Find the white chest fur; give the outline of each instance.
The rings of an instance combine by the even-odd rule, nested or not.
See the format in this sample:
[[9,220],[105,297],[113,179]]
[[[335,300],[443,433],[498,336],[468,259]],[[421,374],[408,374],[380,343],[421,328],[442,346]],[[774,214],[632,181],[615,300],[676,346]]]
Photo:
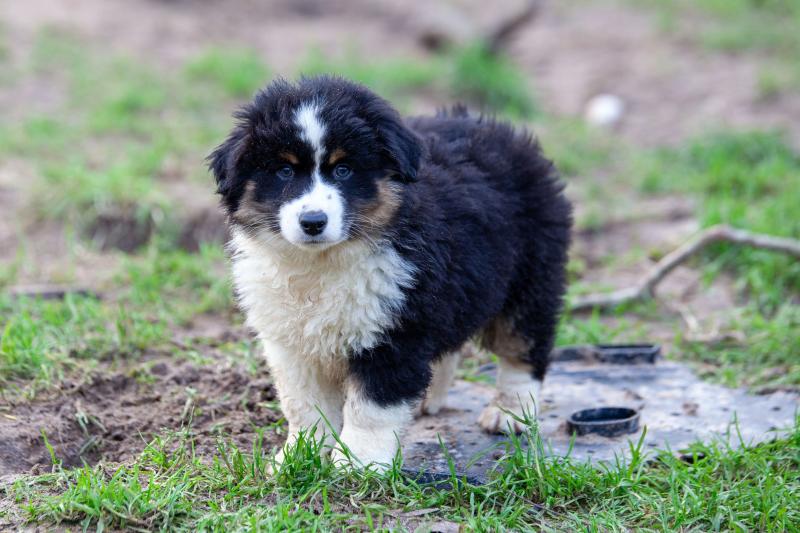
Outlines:
[[413,285],[413,268],[388,244],[377,249],[363,242],[346,242],[319,254],[275,248],[235,231],[231,243],[233,254],[233,279],[240,304],[246,313],[248,326],[254,329],[264,341],[277,344],[301,357],[317,359],[321,364],[345,357],[348,353],[372,347],[378,343],[383,332],[392,325],[404,300],[403,289]]

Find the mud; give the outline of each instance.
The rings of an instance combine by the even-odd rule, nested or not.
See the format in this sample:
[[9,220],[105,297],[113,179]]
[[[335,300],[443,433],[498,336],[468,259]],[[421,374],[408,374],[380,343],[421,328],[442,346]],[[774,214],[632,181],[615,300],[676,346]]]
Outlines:
[[[153,356],[129,371],[109,372],[99,369],[83,383],[63,383],[58,390],[48,392],[45,398],[3,407],[0,411],[0,476],[48,469],[52,463],[43,433],[52,447],[55,457],[67,467],[106,461],[127,461],[138,455],[154,435],[182,429],[194,437],[196,454],[201,457],[210,457],[216,449],[218,435],[224,435],[242,449],[250,449],[257,429],[278,421],[280,414],[274,409],[275,391],[264,370],[252,375],[242,368],[222,363],[201,365],[167,356]],[[269,450],[274,434],[267,431],[265,446]]]

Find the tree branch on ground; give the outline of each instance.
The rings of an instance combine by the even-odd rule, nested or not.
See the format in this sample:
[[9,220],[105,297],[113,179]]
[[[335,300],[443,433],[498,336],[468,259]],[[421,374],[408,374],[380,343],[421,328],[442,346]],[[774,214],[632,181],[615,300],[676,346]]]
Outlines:
[[487,36],[485,40],[486,44],[486,50],[491,56],[496,56],[503,52],[507,47],[513,35],[530,22],[539,14],[541,6],[541,0],[529,0],[524,9],[504,20],[493,30]]
[[587,311],[597,308],[603,309],[612,308],[624,303],[649,300],[656,297],[656,288],[673,270],[710,245],[721,242],[725,242],[785,253],[800,259],[800,240],[771,236],[733,228],[724,224],[711,227],[701,232],[678,248],[665,256],[655,264],[637,285],[611,292],[590,294],[575,298],[570,307],[571,312]]

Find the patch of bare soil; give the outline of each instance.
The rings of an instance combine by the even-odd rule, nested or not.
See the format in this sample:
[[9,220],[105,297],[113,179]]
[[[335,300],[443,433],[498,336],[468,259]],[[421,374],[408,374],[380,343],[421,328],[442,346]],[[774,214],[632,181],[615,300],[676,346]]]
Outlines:
[[14,283],[23,286],[50,283],[80,286],[100,290],[116,271],[120,261],[119,253],[102,253],[95,248],[74,241],[65,230],[63,221],[39,220],[31,212],[31,186],[37,179],[31,164],[19,159],[9,159],[0,162],[0,248],[0,265],[14,272]]
[[[412,36],[404,35],[396,20],[380,2],[329,0],[134,0],[113,4],[102,0],[34,0],[20,4],[0,6],[0,17],[6,21],[12,40],[28,47],[41,27],[66,28],[118,52],[139,57],[161,66],[171,67],[178,66],[204,49],[214,45],[245,46],[261,51],[270,66],[280,73],[287,74],[312,46],[330,53],[343,53],[349,48],[361,50],[380,50],[409,54],[420,53]],[[358,26],[358,32],[352,32],[354,21]]]
[[[580,116],[588,99],[600,93],[613,93],[625,100],[627,110],[619,130],[634,142],[648,144],[673,143],[711,127],[782,128],[789,130],[800,144],[800,93],[785,94],[766,100],[759,94],[758,81],[764,58],[754,54],[727,54],[706,50],[683,34],[670,35],[660,28],[653,14],[611,0],[586,3],[544,2],[539,16],[516,36],[509,52],[531,78],[549,112]],[[96,42],[169,69],[179,65],[211,45],[244,46],[258,50],[278,74],[290,75],[312,46],[334,55],[353,50],[370,51],[381,57],[400,55],[419,58],[425,54],[426,38],[437,35],[449,42],[464,42],[481,37],[500,20],[521,9],[524,0],[508,0],[497,5],[476,0],[438,1],[366,0],[265,0],[135,0],[111,3],[100,0],[35,0],[0,4],[0,20],[4,21],[12,51],[29,48],[41,27],[66,28]],[[702,28],[702,22],[685,21],[693,30]]]
[[101,461],[126,461],[139,454],[152,437],[165,431],[186,429],[195,437],[195,450],[201,456],[209,456],[216,450],[217,434],[223,434],[244,450],[250,449],[257,429],[278,420],[280,415],[270,407],[276,396],[271,382],[264,377],[255,377],[239,367],[226,364],[201,365],[167,356],[155,356],[138,370],[112,373],[99,371],[82,383],[63,383],[58,391],[50,391],[47,398],[11,406],[0,414],[0,476],[50,467],[52,461],[43,436],[44,432],[58,459],[67,467]]
[[[780,128],[790,132],[795,143],[800,145],[800,94],[793,93],[766,100],[759,94],[758,84],[760,68],[766,59],[755,54],[728,54],[705,50],[698,44],[688,41],[684,35],[668,35],[658,27],[654,16],[615,2],[572,3],[548,2],[540,17],[520,34],[512,49],[513,56],[529,75],[543,98],[548,111],[580,117],[588,100],[597,94],[612,93],[623,99],[627,108],[618,131],[637,144],[653,145],[678,142],[687,137],[713,129],[732,128]],[[696,20],[691,27],[699,27]]]

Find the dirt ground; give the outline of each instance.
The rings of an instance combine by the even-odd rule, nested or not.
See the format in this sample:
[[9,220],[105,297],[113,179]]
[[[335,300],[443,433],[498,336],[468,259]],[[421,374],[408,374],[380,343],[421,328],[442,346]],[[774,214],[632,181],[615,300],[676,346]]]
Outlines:
[[[274,410],[275,391],[268,377],[255,377],[241,367],[226,361],[215,348],[216,341],[212,338],[200,351],[202,356],[218,361],[213,364],[199,364],[164,353],[146,353],[134,363],[102,362],[87,380],[75,381],[67,380],[41,394],[33,403],[22,400],[5,406],[0,414],[0,476],[38,470],[53,463],[42,436],[43,428],[55,455],[65,467],[81,466],[83,462],[124,461],[138,455],[153,435],[172,430],[194,438],[197,456],[208,457],[217,449],[217,435],[223,435],[242,450],[251,450],[256,430],[279,420],[280,414]],[[274,443],[275,433],[267,433],[264,445],[268,450]],[[219,340],[230,341],[230,332],[225,332]]]
[[[706,52],[661,32],[647,15],[615,2],[578,3],[548,2],[538,20],[519,34],[511,48],[512,57],[524,69],[546,110],[579,117],[588,98],[607,91],[623,97],[627,110],[618,132],[632,144],[647,146],[676,142],[711,126],[785,127],[800,146],[800,95],[760,101],[757,94],[757,58]],[[211,44],[239,44],[257,49],[276,72],[288,75],[313,44],[332,54],[354,47],[376,56],[423,56],[422,35],[433,28],[457,40],[479,35],[494,24],[500,11],[475,0],[433,2],[316,0],[128,0],[120,3],[101,0],[29,0],[0,2],[0,16],[13,60],[28,53],[37,31],[44,26],[65,27],[84,36],[97,47],[109,47],[169,70]],[[164,429],[190,431],[196,438],[198,454],[205,455],[215,449],[217,432],[224,431],[246,450],[251,445],[256,429],[277,421],[274,390],[266,377],[256,379],[243,368],[230,363],[211,346],[202,354],[219,362],[202,366],[161,353],[148,353],[131,365],[102,363],[87,382],[65,382],[32,402],[20,401],[0,406],[0,476],[49,468],[51,461],[40,427],[66,467],[102,460],[124,461],[141,452],[150,437]],[[623,253],[635,247],[669,251],[699,227],[685,198],[647,202],[599,230],[578,232],[574,253],[588,264],[585,279],[619,287],[629,284],[651,264],[647,257],[620,270],[603,263],[610,253]],[[4,261],[23,235],[38,268],[26,271],[28,281],[57,282],[60,259],[71,253],[59,228],[41,223],[20,227],[15,215],[0,217],[0,247]],[[663,288],[678,295],[702,319],[732,306],[733,296],[724,277],[708,290],[699,283],[699,274],[687,268],[678,272]],[[29,83],[0,88],[0,114],[12,117],[16,107],[31,104],[45,110],[63,97],[56,83]],[[0,161],[0,210],[8,215],[23,209],[30,168],[20,161]],[[77,260],[77,283],[89,286],[105,279],[119,259],[114,252],[82,251]],[[673,328],[650,328],[655,339],[669,341]],[[420,102],[417,111],[424,112],[445,102]],[[215,200],[209,180],[206,209],[214,210]],[[217,324],[221,336],[228,334],[225,322]],[[456,22],[442,23],[456,9]],[[509,11],[521,2],[506,2]]]

